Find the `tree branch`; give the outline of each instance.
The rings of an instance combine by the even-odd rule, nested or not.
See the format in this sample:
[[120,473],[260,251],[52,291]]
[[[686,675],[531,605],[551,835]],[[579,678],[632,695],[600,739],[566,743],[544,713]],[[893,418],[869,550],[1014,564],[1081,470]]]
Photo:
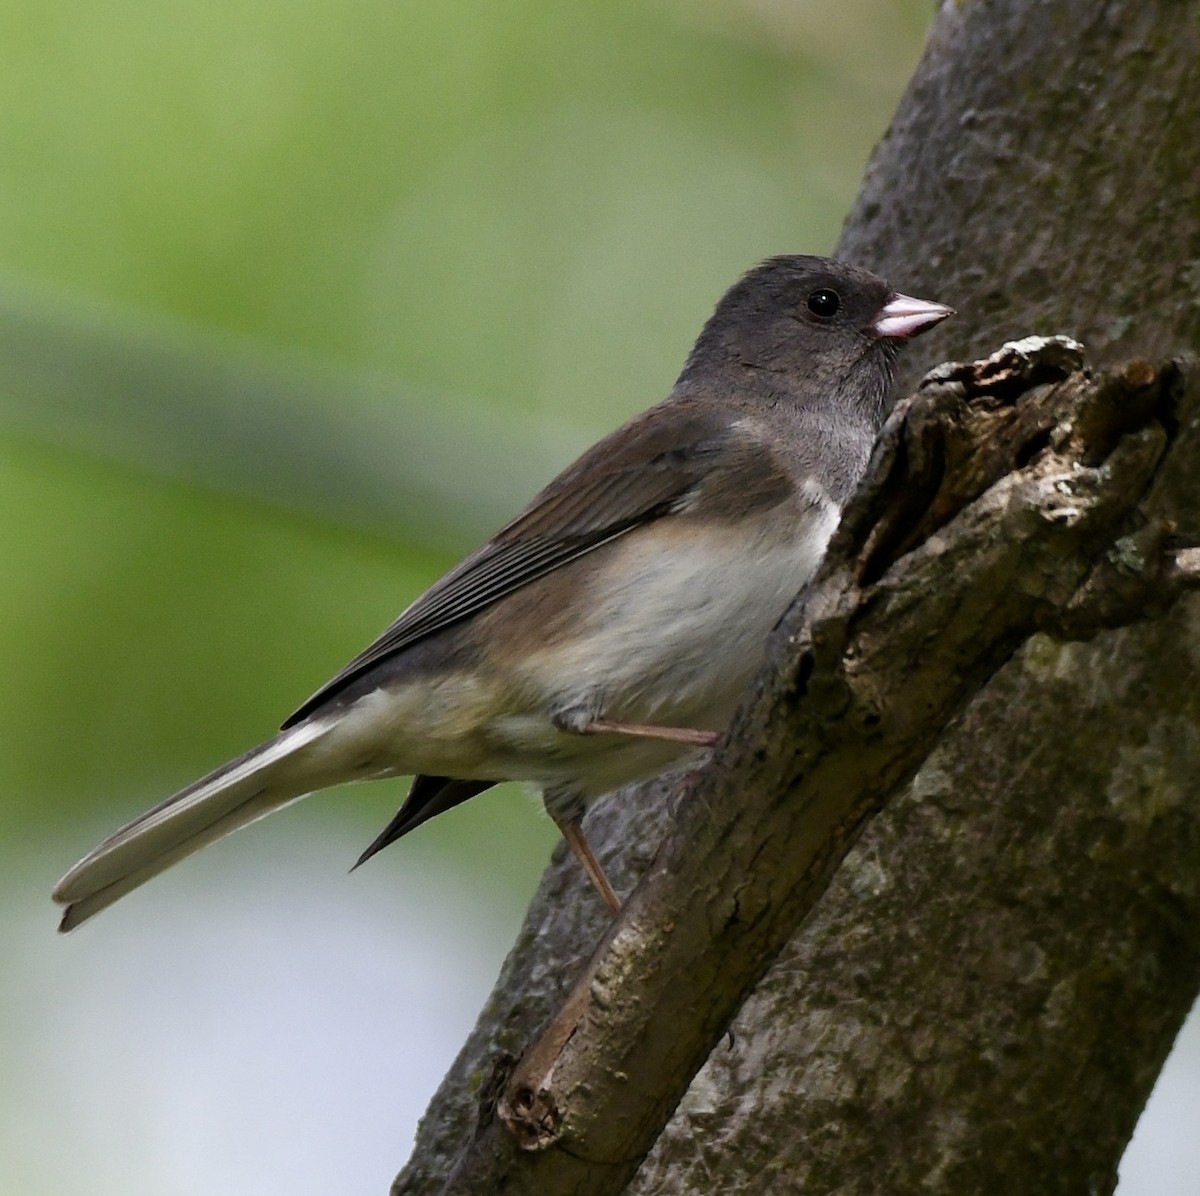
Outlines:
[[948,723],[1025,637],[1041,626],[1083,635],[1166,608],[1182,587],[1166,522],[1142,518],[1138,508],[1167,451],[1184,379],[1178,366],[1138,366],[1091,380],[1079,371],[1055,383],[1072,351],[1054,342],[1010,347],[986,362],[942,369],[896,412],[885,431],[866,482],[845,518],[818,578],[776,633],[771,669],[738,719],[716,761],[687,784],[675,825],[616,923],[586,966],[555,1018],[515,1065],[505,1060],[489,1089],[481,1128],[443,1188],[446,1193],[614,1193],[622,1191],[746,995],[795,933],[867,821],[916,770]]
[[[627,1190],[657,1196],[699,1191],[786,1190],[870,1192],[1112,1191],[1118,1158],[1200,981],[1200,687],[1200,609],[1188,600],[1160,618],[1068,645],[1036,633],[953,722],[910,786],[871,824],[818,905],[743,1006],[728,1043],[715,1050]],[[871,168],[837,253],[955,304],[961,315],[928,337],[933,352],[969,357],[1009,336],[1068,329],[1108,364],[1136,355],[1157,360],[1200,345],[1200,214],[1194,186],[1200,164],[1200,29],[1192,6],[1164,0],[1000,0],[987,4],[942,4],[922,63]],[[395,1191],[439,1193],[479,1122],[505,1087],[494,1060],[520,1051],[566,996],[573,958],[600,935],[606,919],[558,852],[490,1002],[419,1130],[417,1148]],[[1128,613],[1122,578],[1148,599],[1139,562],[1171,516],[1200,509],[1200,429],[1190,383],[1170,448],[1143,503],[1146,523],[1121,534],[1066,602],[1042,603],[1037,616],[1062,633],[1082,636],[1112,622],[1103,601]],[[589,817],[589,833],[619,891],[644,869],[663,832],[666,781],[608,798]],[[1189,574],[1196,559],[1166,536],[1167,573]],[[770,735],[743,722],[737,734],[752,765]],[[917,519],[910,512],[881,543],[898,548]],[[679,985],[705,1006],[699,977],[687,972]],[[556,1156],[562,1147],[520,1157],[514,1168]],[[1073,624],[1072,605],[1093,613]]]

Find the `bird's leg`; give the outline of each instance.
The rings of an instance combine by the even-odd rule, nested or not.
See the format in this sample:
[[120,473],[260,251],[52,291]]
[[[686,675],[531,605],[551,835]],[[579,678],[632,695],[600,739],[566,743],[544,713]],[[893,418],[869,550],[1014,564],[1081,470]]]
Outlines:
[[691,728],[624,722],[592,717],[592,711],[583,706],[577,706],[554,711],[551,716],[554,726],[560,730],[581,735],[616,734],[676,743],[698,747],[713,747],[720,741],[722,733]]
[[679,727],[616,722],[607,720],[592,720],[576,728],[570,728],[581,734],[618,734],[678,743],[698,747],[713,747],[721,740],[721,732]]
[[563,836],[567,844],[582,866],[586,874],[611,912],[615,915],[620,913],[621,903],[582,831],[580,816],[558,819],[551,810],[551,815]]

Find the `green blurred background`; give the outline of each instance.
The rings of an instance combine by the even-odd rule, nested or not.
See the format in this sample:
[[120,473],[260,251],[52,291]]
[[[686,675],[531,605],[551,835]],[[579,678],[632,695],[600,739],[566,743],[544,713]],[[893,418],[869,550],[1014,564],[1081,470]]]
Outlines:
[[[388,817],[403,788],[386,784],[320,797],[207,853],[65,941],[55,938],[47,895],[54,878],[101,835],[199,773],[259,740],[430,582],[595,437],[664,395],[717,295],[742,269],[774,251],[826,251],[919,54],[931,0],[664,0],[649,4],[220,0],[169,7],[128,0],[0,4],[0,726],[0,1193],[384,1192],[420,1111],[484,997],[556,836],[533,800],[504,789],[437,821],[348,880],[344,869]],[[1132,1155],[1122,1192],[1173,1193],[1169,1148],[1156,1145],[1154,1177]]]

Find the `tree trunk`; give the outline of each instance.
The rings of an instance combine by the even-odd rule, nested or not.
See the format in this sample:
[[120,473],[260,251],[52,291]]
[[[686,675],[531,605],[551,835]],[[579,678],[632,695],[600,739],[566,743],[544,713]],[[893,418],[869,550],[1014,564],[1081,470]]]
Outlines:
[[[1186,598],[1167,617],[1071,644],[1035,635],[993,679],[846,860],[820,904],[743,1006],[729,1037],[714,1052],[627,1190],[646,1193],[785,1190],[856,1192],[1112,1191],[1121,1152],[1200,982],[1200,604]],[[837,252],[960,310],[929,352],[968,358],[1028,332],[1073,334],[1102,363],[1200,348],[1200,20],[1195,6],[1171,0],[1091,4],[1080,0],[980,0],[942,6],[914,81],[872,163]],[[480,1022],[430,1108],[396,1193],[439,1192],[508,1078],[496,1059],[521,1052],[570,987],[574,962],[601,937],[606,919],[558,853]],[[588,829],[620,890],[642,871],[665,831],[667,780],[605,801]],[[1200,427],[1194,410],[1180,431],[1158,491],[1165,507],[1186,514],[1200,509]],[[764,727],[743,725],[738,742],[748,760]]]

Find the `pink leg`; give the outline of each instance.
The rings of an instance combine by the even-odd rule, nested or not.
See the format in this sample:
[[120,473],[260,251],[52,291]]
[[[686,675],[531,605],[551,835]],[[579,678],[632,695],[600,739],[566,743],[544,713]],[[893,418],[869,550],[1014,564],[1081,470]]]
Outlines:
[[585,837],[578,820],[557,822],[566,842],[582,866],[585,872],[611,912],[615,915],[620,914],[621,904],[600,864]]
[[721,740],[721,733],[687,728],[615,722],[604,720],[593,720],[578,727],[578,734],[619,734],[665,741],[700,747],[713,747]]

